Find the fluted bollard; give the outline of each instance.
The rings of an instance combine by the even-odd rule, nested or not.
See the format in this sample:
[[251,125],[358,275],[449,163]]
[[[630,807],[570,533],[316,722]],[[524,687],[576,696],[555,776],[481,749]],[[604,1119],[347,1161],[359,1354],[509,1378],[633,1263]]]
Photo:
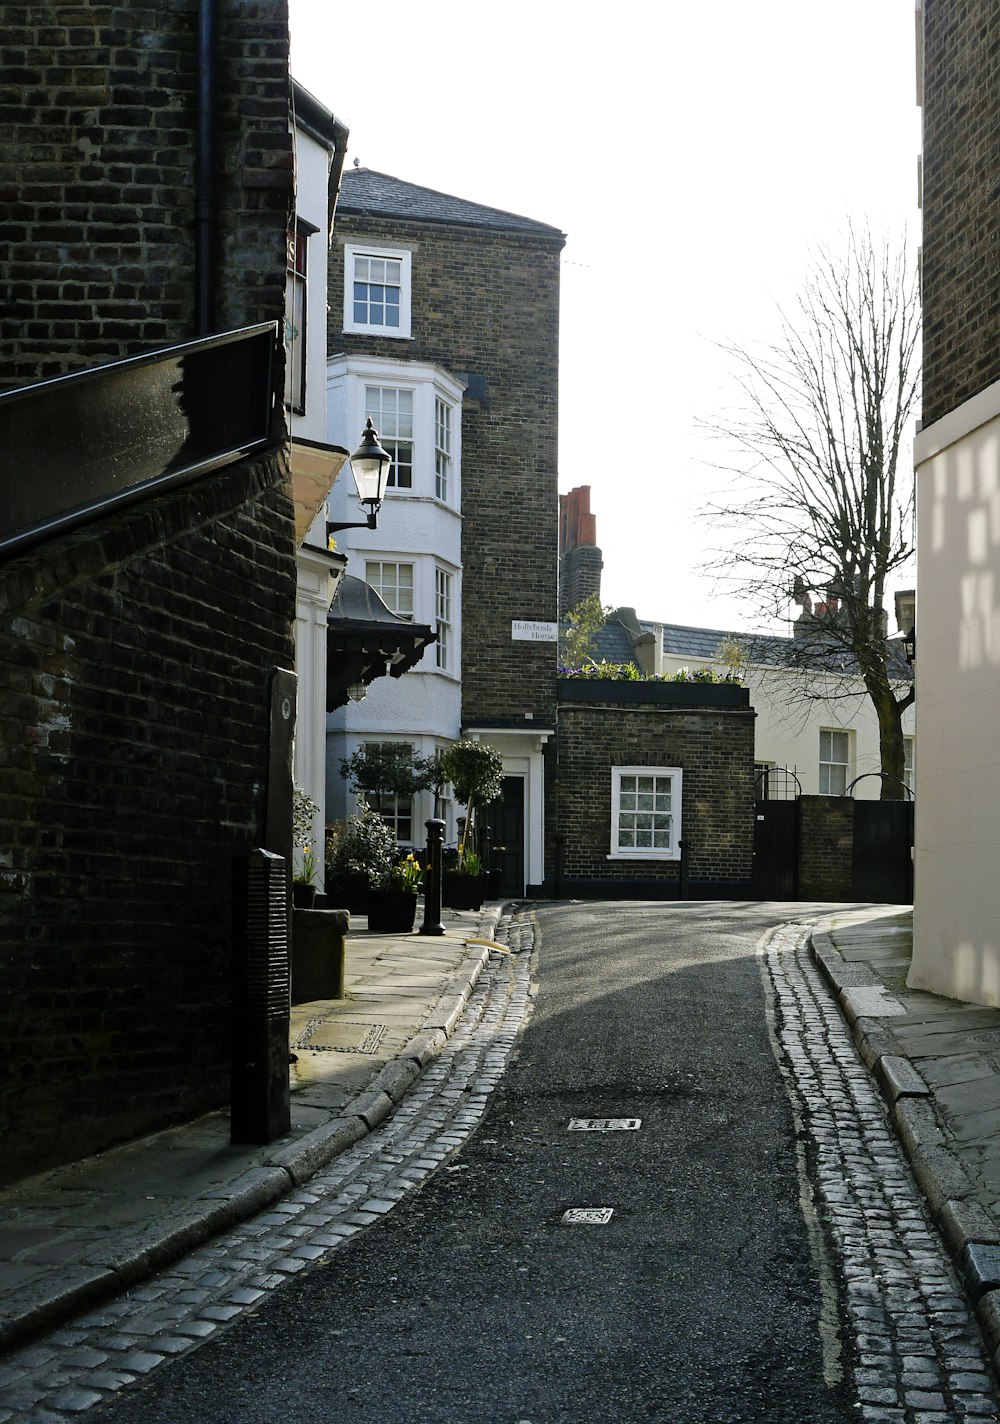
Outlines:
[[426,935],[442,935],[447,932],[441,920],[442,898],[442,874],[443,842],[446,824],[442,819],[431,819],[426,822],[427,840],[426,866],[424,877],[424,918],[418,933]]

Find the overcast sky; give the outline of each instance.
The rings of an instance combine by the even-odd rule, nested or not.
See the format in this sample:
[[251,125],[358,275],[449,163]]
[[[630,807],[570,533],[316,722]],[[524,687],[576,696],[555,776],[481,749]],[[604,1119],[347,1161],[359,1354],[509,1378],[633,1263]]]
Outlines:
[[[792,307],[813,247],[839,241],[849,219],[902,233],[916,246],[919,119],[915,104],[914,0],[843,0],[823,7],[800,0],[722,0],[686,7],[621,1],[600,11],[563,0],[513,0],[491,7],[441,0],[383,0],[373,9],[330,4],[330,0],[291,0],[293,75],[351,127],[349,162],[558,226],[568,235],[563,255],[560,380],[560,491],[589,483],[604,562],[603,601],[634,606],[641,617],[724,628],[753,627],[752,612],[729,599],[703,572],[714,535],[696,511],[719,484],[714,450],[697,428],[732,397],[732,378],[719,344],[753,342],[773,330],[777,305]],[[615,452],[638,441],[648,452],[648,466],[632,476]]]

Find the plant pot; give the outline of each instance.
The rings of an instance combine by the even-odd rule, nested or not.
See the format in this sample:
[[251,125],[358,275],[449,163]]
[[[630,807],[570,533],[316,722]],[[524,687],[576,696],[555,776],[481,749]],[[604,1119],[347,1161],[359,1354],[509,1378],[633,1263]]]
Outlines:
[[487,878],[485,874],[472,875],[457,871],[444,871],[442,875],[442,904],[449,908],[475,910],[480,909],[485,898]]
[[310,909],[314,908],[317,891],[316,885],[299,882],[293,882],[292,889],[292,899],[293,907],[297,909]]
[[382,933],[408,933],[412,931],[415,919],[417,896],[415,892],[403,890],[384,890],[374,889],[368,892],[368,930]]
[[326,902],[328,907],[346,909],[350,914],[365,915],[368,908],[369,886],[368,877],[360,873],[348,873],[341,875],[327,875],[325,887]]

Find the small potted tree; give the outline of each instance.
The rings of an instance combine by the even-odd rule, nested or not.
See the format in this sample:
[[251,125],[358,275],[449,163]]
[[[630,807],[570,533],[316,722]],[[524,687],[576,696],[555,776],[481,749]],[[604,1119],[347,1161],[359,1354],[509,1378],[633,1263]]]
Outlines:
[[466,806],[465,822],[458,848],[457,866],[452,870],[444,871],[442,877],[442,901],[450,908],[480,909],[486,893],[487,878],[477,846],[477,812],[479,807],[497,800],[501,794],[503,777],[503,760],[499,752],[486,743],[464,740],[450,746],[440,759],[437,773],[441,782],[450,781],[457,801]]
[[373,887],[383,882],[388,875],[395,853],[395,842],[392,834],[380,815],[359,798],[357,813],[346,821],[328,828],[326,844],[326,894],[328,903],[356,914],[367,914],[369,896]]

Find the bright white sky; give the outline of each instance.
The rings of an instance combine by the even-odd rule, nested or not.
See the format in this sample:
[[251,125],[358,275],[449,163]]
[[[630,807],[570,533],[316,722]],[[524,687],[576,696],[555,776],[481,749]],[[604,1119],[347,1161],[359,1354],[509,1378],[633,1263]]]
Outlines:
[[[827,6],[800,0],[723,0],[684,6],[626,0],[601,8],[562,0],[506,0],[502,6],[477,6],[465,0],[382,0],[374,10],[322,0],[291,0],[292,73],[351,128],[349,162],[558,226],[569,237],[563,254],[560,383],[560,491],[588,483],[604,560],[602,600],[636,607],[640,617],[717,627],[749,628],[753,614],[718,591],[703,570],[714,535],[696,511],[719,485],[715,451],[696,426],[732,397],[731,369],[718,344],[753,342],[773,328],[776,304],[792,308],[812,247],[839,239],[849,219],[915,237],[919,119],[915,101],[914,0],[842,0]],[[638,445],[649,451],[645,470],[631,478],[616,451]]]

